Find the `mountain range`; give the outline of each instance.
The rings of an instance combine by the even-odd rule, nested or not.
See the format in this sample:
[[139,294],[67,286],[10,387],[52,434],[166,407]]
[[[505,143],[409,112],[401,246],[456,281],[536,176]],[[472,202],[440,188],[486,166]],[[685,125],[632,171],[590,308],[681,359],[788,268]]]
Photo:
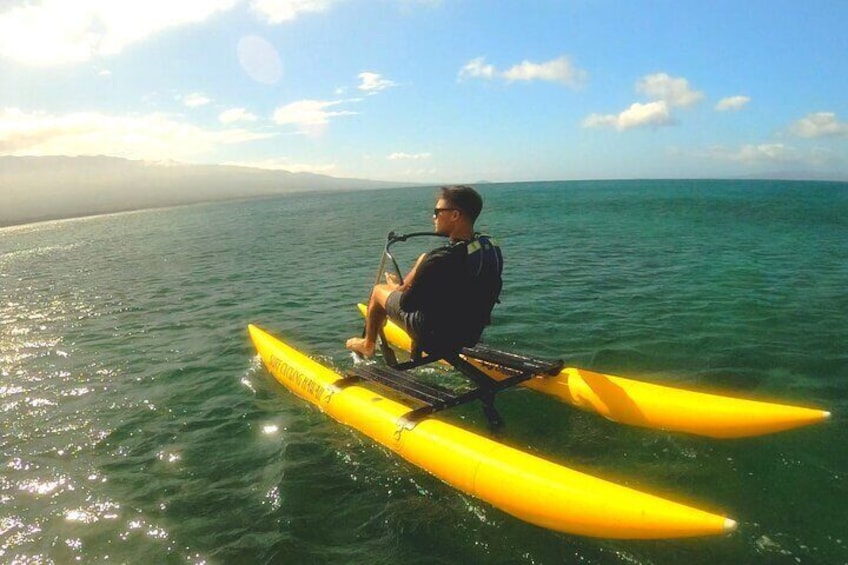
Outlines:
[[101,156],[62,157],[16,157],[0,156],[0,227],[39,221],[219,200],[246,198],[304,191],[328,191],[389,188],[413,185],[402,183],[331,177],[323,175],[221,165],[195,165],[170,162],[148,162]]

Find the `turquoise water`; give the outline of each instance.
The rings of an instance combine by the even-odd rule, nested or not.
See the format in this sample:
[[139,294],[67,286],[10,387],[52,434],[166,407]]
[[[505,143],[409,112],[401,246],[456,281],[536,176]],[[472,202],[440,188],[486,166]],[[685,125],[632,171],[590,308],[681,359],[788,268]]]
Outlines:
[[[445,485],[289,394],[260,367],[246,333],[247,323],[257,323],[340,371],[352,364],[342,340],[361,331],[361,320],[353,305],[367,296],[387,231],[427,231],[435,192],[432,188],[371,192],[299,195],[133,213],[0,229],[0,562],[315,563],[848,563],[847,461],[845,415],[848,404],[848,184],[720,181],[634,181],[481,185],[487,203],[480,226],[499,237],[507,260],[504,295],[486,339],[489,343],[546,356],[562,356],[571,364],[623,376],[823,407],[835,413],[826,424],[758,438],[722,441],[620,426],[524,389],[504,393],[497,403],[508,424],[500,440],[572,467],[730,515],[740,522],[739,531],[724,537],[668,541],[615,541],[563,535],[526,524]],[[468,405],[443,416],[485,434],[480,408]],[[396,249],[407,265],[421,249],[411,242]]]

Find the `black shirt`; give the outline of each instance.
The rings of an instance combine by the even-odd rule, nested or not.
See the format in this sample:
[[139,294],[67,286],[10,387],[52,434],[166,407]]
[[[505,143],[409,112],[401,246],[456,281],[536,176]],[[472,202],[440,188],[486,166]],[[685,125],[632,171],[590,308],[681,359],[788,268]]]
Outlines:
[[[421,348],[430,351],[435,348],[454,348],[464,345],[474,345],[479,339],[484,327],[490,323],[490,313],[501,291],[501,255],[495,244],[489,238],[482,236],[470,241],[457,241],[428,252],[419,266],[412,284],[403,293],[400,300],[401,308],[407,312],[417,312],[419,325],[417,339]],[[469,248],[475,260],[481,257],[473,254],[482,252],[488,261],[469,261]]]

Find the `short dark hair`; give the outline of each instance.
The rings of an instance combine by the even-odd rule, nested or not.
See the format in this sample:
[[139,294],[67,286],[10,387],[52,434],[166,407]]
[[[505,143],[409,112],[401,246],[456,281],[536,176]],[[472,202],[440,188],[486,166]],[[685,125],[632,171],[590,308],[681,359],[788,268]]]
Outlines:
[[472,223],[476,220],[482,209],[483,203],[482,196],[470,186],[462,185],[441,186],[440,197],[445,200],[465,214],[471,219]]

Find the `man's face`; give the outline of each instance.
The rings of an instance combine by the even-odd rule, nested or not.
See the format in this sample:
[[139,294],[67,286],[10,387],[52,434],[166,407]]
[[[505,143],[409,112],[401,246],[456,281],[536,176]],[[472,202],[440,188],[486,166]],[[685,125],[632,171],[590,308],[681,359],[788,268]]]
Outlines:
[[434,222],[434,231],[439,234],[444,235],[449,235],[454,225],[459,218],[460,212],[453,207],[450,202],[440,198],[435,204],[433,220]]

